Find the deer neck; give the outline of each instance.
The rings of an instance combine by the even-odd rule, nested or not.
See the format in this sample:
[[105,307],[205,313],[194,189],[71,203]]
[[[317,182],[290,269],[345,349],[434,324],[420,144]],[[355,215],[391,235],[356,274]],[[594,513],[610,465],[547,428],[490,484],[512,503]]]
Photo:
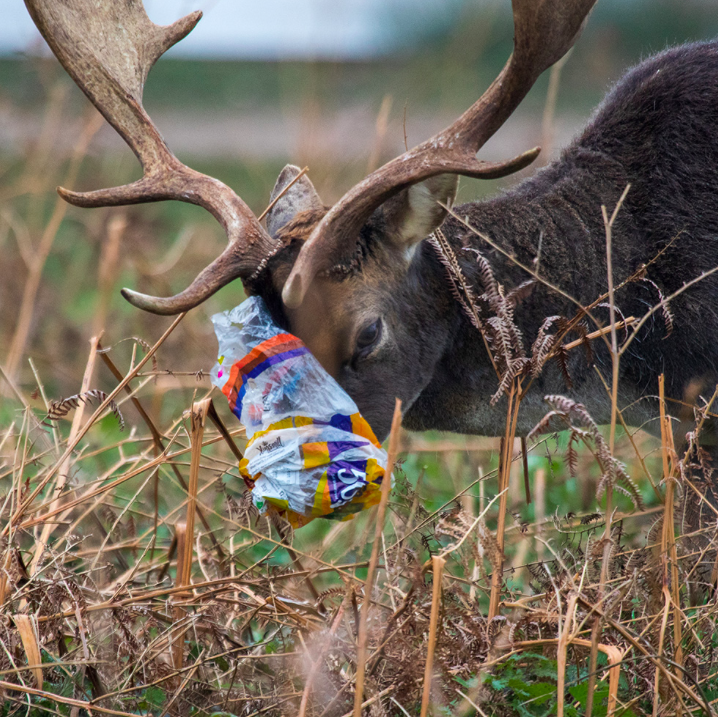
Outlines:
[[[459,263],[463,274],[477,296],[486,291],[477,258],[477,251],[485,258],[504,294],[532,277],[526,268],[540,276],[530,294],[515,307],[515,323],[521,334],[526,355],[531,357],[531,347],[545,318],[555,315],[573,317],[579,307],[547,285],[554,285],[586,306],[606,290],[605,234],[600,206],[614,206],[622,190],[622,176],[613,165],[608,176],[618,176],[618,181],[601,181],[586,165],[609,163],[604,157],[588,157],[584,151],[547,168],[513,190],[487,202],[477,202],[459,206],[441,229]],[[405,417],[407,427],[420,430],[433,429],[484,435],[504,434],[507,400],[505,396],[492,403],[500,381],[484,340],[459,302],[454,300],[451,310],[441,320],[446,322],[451,337],[429,383]],[[599,423],[610,419],[610,402],[599,376],[580,349],[571,353],[568,364],[572,385],[568,385],[558,366],[547,365],[539,379],[534,380],[520,407],[518,435],[527,433],[546,412],[543,395],[563,394],[584,402]],[[444,275],[440,291],[451,292],[451,283],[436,251],[422,253],[423,271]],[[610,375],[610,356],[603,345],[596,345],[593,359],[605,377]],[[620,256],[617,282],[627,273],[632,264],[630,257]],[[633,231],[630,213],[627,209],[620,228],[625,234]],[[481,301],[484,321],[492,315]]]

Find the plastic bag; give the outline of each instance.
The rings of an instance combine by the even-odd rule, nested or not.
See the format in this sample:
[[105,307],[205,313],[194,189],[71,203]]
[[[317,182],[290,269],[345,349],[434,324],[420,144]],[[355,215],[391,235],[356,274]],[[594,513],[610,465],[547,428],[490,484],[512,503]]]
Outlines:
[[230,408],[245,427],[249,441],[239,472],[251,488],[253,501],[261,514],[271,508],[284,515],[294,527],[301,527],[317,516],[343,520],[378,503],[387,460],[386,454],[354,402],[313,356],[301,340],[276,326],[261,298],[251,297],[235,308],[212,317],[219,344],[219,358],[211,373],[212,382],[227,396]]

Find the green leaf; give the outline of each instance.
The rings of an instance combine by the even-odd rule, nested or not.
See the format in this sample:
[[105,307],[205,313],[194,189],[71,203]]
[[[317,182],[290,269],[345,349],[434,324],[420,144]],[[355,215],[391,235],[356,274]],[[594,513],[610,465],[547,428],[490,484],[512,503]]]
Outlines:
[[[604,717],[607,713],[607,707],[604,703],[608,697],[609,689],[606,683],[601,682],[597,684],[594,690],[593,713],[596,717]],[[569,692],[580,704],[582,708],[586,707],[588,695],[588,681],[570,687]]]
[[144,692],[143,697],[148,703],[156,707],[161,707],[165,704],[167,697],[166,692],[157,686],[150,686]]
[[524,696],[526,700],[530,700],[530,704],[536,706],[542,705],[552,698],[555,699],[556,691],[556,686],[550,683],[542,682],[527,683],[520,679],[514,678],[509,681],[509,689],[514,690],[516,694],[520,694]]
[[473,677],[466,680],[458,676],[454,676],[454,680],[465,688],[468,689],[474,689],[477,685],[477,678]]

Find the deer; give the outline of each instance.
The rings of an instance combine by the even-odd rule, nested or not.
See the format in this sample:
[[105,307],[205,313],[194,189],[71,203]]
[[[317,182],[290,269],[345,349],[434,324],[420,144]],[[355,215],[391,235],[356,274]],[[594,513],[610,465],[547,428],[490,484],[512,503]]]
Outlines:
[[[610,91],[585,128],[556,160],[492,199],[454,206],[459,175],[493,180],[524,170],[538,157],[539,147],[502,162],[486,162],[476,154],[512,114],[541,74],[568,53],[581,33],[596,0],[513,0],[514,50],[500,73],[478,100],[448,127],[369,174],[331,207],[325,206],[308,177],[290,164],[281,172],[273,192],[265,227],[230,187],[181,163],[172,153],[141,104],[146,75],[161,54],[191,31],[202,15],[197,11],[164,28],[150,22],[140,0],[25,0],[31,16],[60,63],[137,156],[144,170],[142,178],[128,185],[86,192],[57,188],[61,196],[76,207],[105,207],[168,200],[189,202],[206,208],[225,229],[229,245],[185,290],[173,297],[154,297],[123,288],[122,296],[139,309],[167,316],[188,311],[237,278],[248,295],[261,295],[278,324],[300,338],[355,402],[381,440],[389,433],[396,397],[402,400],[404,427],[419,431],[433,429],[490,436],[504,434],[502,396],[493,401],[502,372],[524,370],[529,363],[497,365],[485,327],[507,328],[475,303],[479,296],[499,296],[514,325],[512,343],[546,334],[548,317],[572,316],[580,305],[605,325],[609,311],[594,302],[607,293],[607,271],[611,269],[617,304],[626,316],[647,316],[630,332],[632,343],[620,362],[620,397],[627,424],[656,426],[657,402],[643,397],[655,393],[659,374],[665,373],[670,412],[684,417],[686,398],[712,391],[718,380],[718,310],[718,276],[710,273],[718,261],[718,145],[713,138],[718,121],[718,42],[695,43],[665,50],[631,69]],[[546,412],[543,396],[564,393],[584,405],[598,424],[610,421],[612,401],[600,374],[611,377],[611,353],[599,339],[589,363],[578,350],[562,357],[573,384],[568,388],[561,367],[548,363],[524,396],[517,421],[517,435],[525,436]],[[646,311],[664,301],[670,295],[674,329],[669,336],[659,312]],[[707,420],[701,438],[711,455],[718,453],[714,422]],[[611,263],[606,250],[606,215],[613,213]]]

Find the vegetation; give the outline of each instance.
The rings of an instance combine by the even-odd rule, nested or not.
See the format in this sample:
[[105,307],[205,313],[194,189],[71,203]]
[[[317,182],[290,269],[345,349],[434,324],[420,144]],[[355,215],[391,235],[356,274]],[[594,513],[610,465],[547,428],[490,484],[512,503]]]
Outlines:
[[[41,131],[21,158],[4,157],[0,182],[0,331],[4,348],[0,378],[0,682],[2,714],[237,715],[351,715],[357,674],[363,673],[365,714],[507,715],[584,715],[712,714],[718,702],[715,618],[715,508],[698,497],[708,476],[698,441],[678,451],[664,422],[661,440],[622,427],[619,411],[613,426],[599,431],[576,405],[554,398],[552,419],[529,441],[526,459],[510,428],[522,387],[543,361],[557,359],[571,339],[579,352],[589,340],[570,318],[544,331],[544,340],[523,356],[510,347],[502,360],[504,378],[518,358],[528,361],[504,383],[508,430],[504,440],[395,432],[396,482],[382,521],[373,510],[346,523],[317,520],[293,534],[283,524],[255,514],[236,467],[244,435],[206,379],[215,356],[209,314],[240,302],[241,289],[231,286],[179,321],[143,315],[118,299],[119,285],[163,295],[178,290],[222,248],[221,233],[199,209],[177,204],[90,212],[69,208],[53,193],[55,184],[88,187],[115,185],[137,175],[133,160],[100,151],[91,141],[101,125],[94,114],[78,113],[75,94],[50,64],[33,65],[0,64],[6,101],[44,111]],[[193,165],[230,183],[260,213],[280,166],[197,162]],[[366,166],[319,166],[321,176],[349,184]],[[499,291],[481,309],[511,325]],[[708,396],[687,413],[700,426],[716,398]],[[200,101],[204,79],[187,80],[186,102]],[[165,64],[169,86],[185,68],[180,61]],[[29,93],[30,77],[40,77],[38,94]],[[11,74],[26,73],[12,90]]]

